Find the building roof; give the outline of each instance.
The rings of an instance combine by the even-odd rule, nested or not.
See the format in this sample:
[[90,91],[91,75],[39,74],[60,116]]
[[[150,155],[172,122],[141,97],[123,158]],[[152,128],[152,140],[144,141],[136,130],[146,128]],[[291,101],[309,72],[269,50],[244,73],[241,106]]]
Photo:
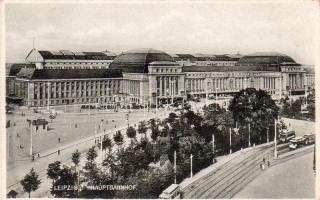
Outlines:
[[149,66],[180,66],[178,63],[169,61],[156,61],[149,63]]
[[273,67],[257,66],[183,66],[183,72],[220,72],[239,71],[274,71],[279,72],[281,68],[277,67]]
[[315,70],[314,66],[303,66],[303,68],[306,72],[308,74],[315,74]]
[[122,69],[124,73],[125,72],[130,73],[148,73],[148,67],[149,63],[157,61],[162,61],[173,62],[173,58],[168,54],[162,51],[157,50],[149,48],[145,48],[143,49],[136,49],[125,52],[117,56],[114,60],[110,65],[109,68],[112,69]]
[[21,78],[32,79],[77,79],[96,78],[118,78],[122,77],[122,72],[121,70],[113,69],[38,69],[24,68],[20,70],[20,71],[17,75],[17,77]]
[[264,66],[271,66],[290,65],[299,65],[299,64],[295,62],[292,58],[284,54],[275,52],[257,52],[259,53],[255,53],[246,55],[239,59],[239,60],[237,63],[237,65],[244,66],[257,66],[255,65]]
[[100,52],[74,52],[67,50],[62,50],[58,51],[38,51],[43,58],[46,59],[54,59],[81,60],[112,60],[115,58],[116,54],[112,52],[108,51]]
[[197,59],[193,56],[194,55],[189,54],[175,54],[178,55],[180,59],[185,60],[189,60],[192,61]]
[[7,76],[16,76],[17,72],[18,74],[19,72],[22,68],[36,68],[34,64],[18,63],[14,64],[12,64],[9,68],[6,73]]

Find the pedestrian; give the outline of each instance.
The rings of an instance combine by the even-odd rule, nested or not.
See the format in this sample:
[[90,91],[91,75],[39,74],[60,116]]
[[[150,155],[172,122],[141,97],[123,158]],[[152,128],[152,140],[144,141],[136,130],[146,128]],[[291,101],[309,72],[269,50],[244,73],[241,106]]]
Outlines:
[[115,127],[116,129],[116,124]]
[[14,121],[13,126],[16,126],[16,123]]
[[40,158],[40,153],[36,154],[38,155],[38,158]]
[[268,160],[267,162],[267,166],[270,167],[270,161]]
[[262,171],[262,163],[260,163],[259,166]]
[[58,155],[60,155],[60,150],[57,151]]
[[18,132],[17,135],[18,139],[20,136]]
[[263,159],[263,163],[265,164],[265,160],[266,161],[264,157]]
[[34,159],[34,155],[32,155],[32,161],[34,161],[35,157]]
[[263,163],[262,165],[262,170],[266,169],[265,168],[265,165]]
[[77,124],[75,124],[75,128],[77,128]]
[[60,137],[59,139],[58,137],[58,143],[62,142],[61,141]]

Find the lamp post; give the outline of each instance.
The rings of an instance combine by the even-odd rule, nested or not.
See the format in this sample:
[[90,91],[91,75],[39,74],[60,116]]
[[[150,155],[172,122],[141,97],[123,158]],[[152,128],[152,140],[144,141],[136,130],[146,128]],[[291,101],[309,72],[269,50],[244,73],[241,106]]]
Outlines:
[[103,138],[101,134],[100,138],[100,142],[101,156],[101,163],[103,163]]
[[171,87],[171,104],[173,104],[174,96],[174,82],[175,81],[171,80],[170,81],[171,85],[170,83]]
[[50,82],[49,81],[47,82],[48,88],[48,98],[47,109],[49,112],[50,108],[50,92],[51,94],[50,89]]
[[191,153],[190,158],[190,166],[191,164],[190,168],[191,166],[190,171],[190,176],[192,179],[193,175],[193,164],[192,159],[193,161],[193,156]]
[[174,151],[174,184],[178,183],[177,182],[176,178],[176,174],[177,170],[175,169],[177,168],[176,163],[176,151]]
[[213,163],[215,163],[215,150],[214,146],[215,138],[213,133],[212,136],[212,143],[213,157]]
[[232,131],[230,126],[229,130],[229,134],[230,146],[229,154],[232,154]]
[[251,132],[250,126],[250,122],[248,125],[249,138],[248,136],[248,142],[249,148],[251,145],[251,135],[250,130]]
[[33,154],[33,138],[32,134],[33,124],[32,125],[33,121],[34,120],[31,120],[30,133],[30,156],[34,155]]
[[274,158],[277,158],[278,157],[277,146],[277,119],[275,119],[274,126],[275,130],[274,139]]

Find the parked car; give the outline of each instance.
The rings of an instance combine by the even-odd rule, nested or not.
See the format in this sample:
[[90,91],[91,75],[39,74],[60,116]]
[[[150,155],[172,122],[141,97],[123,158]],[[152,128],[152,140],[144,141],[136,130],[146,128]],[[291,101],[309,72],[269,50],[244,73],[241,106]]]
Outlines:
[[299,136],[297,137],[296,137],[290,140],[289,149],[292,150],[293,150],[305,145],[306,138],[304,137]]
[[315,134],[311,133],[309,134],[305,134],[303,137],[306,139],[305,142],[306,145],[310,144],[314,144],[315,142]]

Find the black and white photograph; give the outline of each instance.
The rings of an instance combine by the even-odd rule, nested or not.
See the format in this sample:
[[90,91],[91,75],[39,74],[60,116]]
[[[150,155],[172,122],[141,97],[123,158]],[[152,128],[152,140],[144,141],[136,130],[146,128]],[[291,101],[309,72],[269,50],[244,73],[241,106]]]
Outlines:
[[316,168],[316,77],[320,62],[316,58],[319,54],[319,1],[209,1],[74,1],[6,0],[0,4],[1,36],[2,118],[1,140],[2,198],[69,198],[92,199],[306,199],[317,199]]

